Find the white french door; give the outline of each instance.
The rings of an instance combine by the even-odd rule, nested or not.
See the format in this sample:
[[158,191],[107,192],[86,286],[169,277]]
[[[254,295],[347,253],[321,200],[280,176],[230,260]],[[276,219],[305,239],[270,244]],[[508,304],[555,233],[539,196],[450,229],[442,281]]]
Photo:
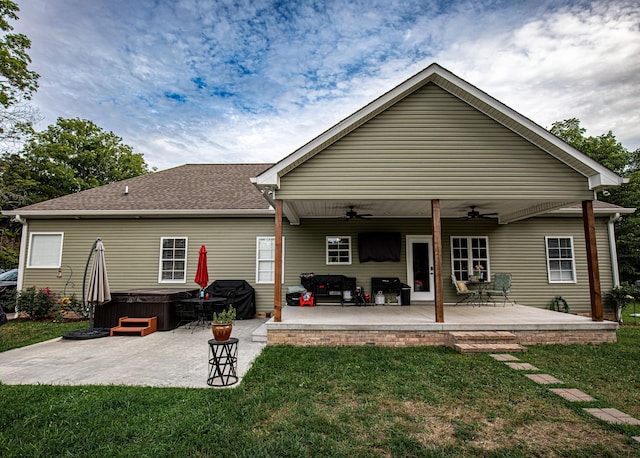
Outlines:
[[434,300],[434,269],[432,243],[432,236],[422,235],[406,235],[407,282],[411,287],[411,301],[429,301]]

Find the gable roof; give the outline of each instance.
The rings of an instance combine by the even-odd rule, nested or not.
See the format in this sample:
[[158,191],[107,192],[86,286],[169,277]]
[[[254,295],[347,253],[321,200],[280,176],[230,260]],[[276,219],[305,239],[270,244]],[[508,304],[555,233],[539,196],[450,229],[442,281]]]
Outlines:
[[260,192],[250,183],[250,178],[264,171],[272,164],[189,164],[157,172],[140,176],[31,205],[3,213],[10,216],[20,215],[26,217],[89,217],[122,216],[138,217],[143,216],[203,216],[222,215],[237,216],[272,215],[273,211]]
[[329,129],[251,180],[258,187],[263,189],[280,188],[280,178],[324,149],[418,89],[429,83],[435,84],[501,124],[588,178],[590,189],[597,190],[622,184],[626,180],[569,145],[543,128],[437,64],[433,63],[423,70]]

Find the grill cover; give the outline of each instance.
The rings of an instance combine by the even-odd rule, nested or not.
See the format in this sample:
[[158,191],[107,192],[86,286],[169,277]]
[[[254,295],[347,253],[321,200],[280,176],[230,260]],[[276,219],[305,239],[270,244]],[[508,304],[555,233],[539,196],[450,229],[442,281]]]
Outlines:
[[216,280],[205,289],[205,294],[208,293],[210,297],[226,297],[230,291],[235,291],[234,305],[237,319],[250,319],[254,318],[256,313],[255,296],[255,290],[251,285],[244,280]]

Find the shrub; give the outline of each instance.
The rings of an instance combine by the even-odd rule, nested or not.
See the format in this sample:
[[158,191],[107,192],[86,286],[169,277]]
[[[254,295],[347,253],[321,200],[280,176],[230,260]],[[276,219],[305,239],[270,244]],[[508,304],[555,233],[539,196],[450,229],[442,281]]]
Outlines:
[[0,294],[0,305],[6,313],[11,313],[15,310],[16,302],[16,297],[17,293],[15,289],[9,289],[11,290],[6,290]]
[[616,320],[620,322],[622,321],[622,312],[629,303],[640,298],[640,292],[638,288],[624,281],[622,284],[612,289],[610,293],[607,294],[606,298],[610,305],[612,305],[616,314]]
[[34,286],[25,289],[18,294],[16,309],[17,311],[27,313],[32,320],[41,320],[60,311],[60,305],[58,296],[47,287],[39,290]]

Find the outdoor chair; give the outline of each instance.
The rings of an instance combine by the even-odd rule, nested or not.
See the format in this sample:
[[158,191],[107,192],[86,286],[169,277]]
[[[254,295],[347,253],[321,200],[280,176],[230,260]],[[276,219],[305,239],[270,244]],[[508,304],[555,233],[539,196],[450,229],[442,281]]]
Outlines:
[[507,301],[514,305],[514,303],[508,296],[511,291],[512,278],[512,274],[502,273],[496,273],[494,279],[492,288],[486,291],[488,296],[488,300],[491,300],[495,306],[496,302],[495,297],[502,297],[503,301],[503,306],[505,306]]
[[180,327],[183,324],[189,324],[197,320],[199,316],[197,308],[195,303],[181,302],[176,302],[175,309],[176,315],[179,320],[178,325],[177,323],[176,328]]
[[470,303],[475,306],[477,302],[478,304],[479,295],[477,291],[468,289],[464,281],[458,281],[455,276],[455,274],[451,275],[452,282],[456,290],[457,296],[461,296],[461,299],[457,301],[455,305],[462,303]]

